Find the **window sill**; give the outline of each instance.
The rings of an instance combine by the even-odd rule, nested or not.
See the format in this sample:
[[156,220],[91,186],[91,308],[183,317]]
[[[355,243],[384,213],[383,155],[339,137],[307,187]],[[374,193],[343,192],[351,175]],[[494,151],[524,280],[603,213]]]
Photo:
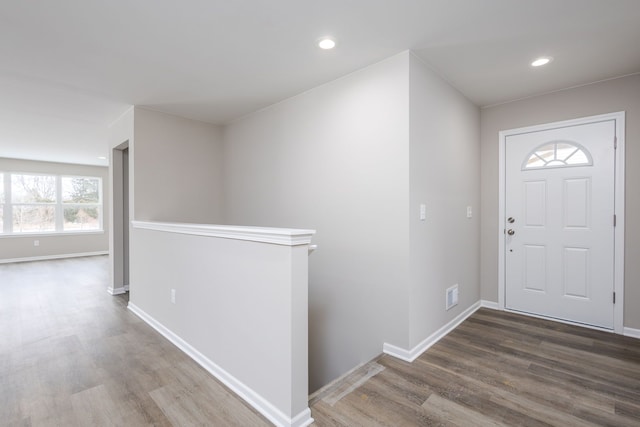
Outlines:
[[94,235],[105,234],[104,230],[92,230],[90,231],[61,232],[34,232],[16,233],[0,234],[0,239],[7,238],[22,238],[45,237],[75,236]]

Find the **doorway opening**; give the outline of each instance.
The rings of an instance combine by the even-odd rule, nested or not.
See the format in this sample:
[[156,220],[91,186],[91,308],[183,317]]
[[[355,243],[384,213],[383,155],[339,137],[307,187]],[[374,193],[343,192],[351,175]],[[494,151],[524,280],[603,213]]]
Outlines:
[[111,269],[112,283],[108,291],[113,295],[121,294],[129,291],[129,240],[130,208],[129,185],[130,178],[129,155],[129,141],[125,142],[112,149],[112,159],[111,163],[112,171],[112,216]]

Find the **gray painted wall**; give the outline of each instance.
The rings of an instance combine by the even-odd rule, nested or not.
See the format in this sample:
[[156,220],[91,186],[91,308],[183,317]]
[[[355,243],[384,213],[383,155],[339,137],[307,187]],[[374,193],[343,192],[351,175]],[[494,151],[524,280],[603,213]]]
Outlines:
[[[411,55],[410,82],[411,107],[410,112],[410,178],[411,282],[410,303],[411,309],[410,348],[414,347],[438,329],[479,300],[479,219],[480,215],[479,156],[479,109],[448,84],[436,75],[416,56]],[[445,308],[446,288],[455,284],[459,285],[459,304],[448,312]],[[419,206],[422,202],[427,206],[426,221],[419,220]],[[467,218],[467,206],[471,206],[474,213],[472,218]]]
[[134,131],[133,155],[129,152],[135,175],[133,182],[134,190],[134,206],[135,220],[146,220],[203,223],[222,223],[222,145],[220,128],[214,125],[187,119],[136,107],[134,114]]
[[[309,298],[310,390],[314,390],[380,353],[384,341],[409,350],[480,298],[497,302],[498,130],[623,110],[627,112],[627,138],[626,326],[640,328],[640,316],[633,312],[633,301],[640,299],[640,266],[630,262],[640,256],[640,226],[631,221],[640,205],[640,197],[632,190],[640,172],[630,167],[640,154],[636,141],[640,136],[640,76],[628,77],[484,109],[480,111],[407,51],[362,70],[245,117],[224,127],[222,136],[218,127],[136,108],[134,162],[136,219],[217,223],[317,229],[314,241],[320,248],[310,256]],[[447,313],[444,309],[444,289],[456,282],[460,287],[460,305]],[[418,220],[419,203],[427,204],[427,221]],[[472,206],[474,218],[466,219],[466,206]]]
[[[381,353],[384,342],[406,349],[415,346],[479,299],[479,142],[479,110],[411,54],[406,52],[239,120],[225,128],[224,178],[226,219],[228,223],[317,229],[314,241],[320,248],[310,256],[310,392],[315,390],[349,370]],[[445,288],[459,282],[461,302],[454,310],[445,311]],[[418,220],[419,203],[428,205],[428,221]],[[466,219],[466,206],[476,207],[476,218]]]
[[320,247],[309,258],[309,347],[310,391],[313,391],[361,363],[381,354],[383,342],[408,345],[409,185],[409,92],[408,53],[404,53],[260,111],[227,126],[224,136],[224,177],[226,221],[234,224],[317,229],[312,242]]
[[[0,158],[0,171],[7,172],[25,172],[96,176],[102,178],[103,194],[103,233],[98,233],[67,235],[44,235],[19,237],[15,236],[0,237],[0,260],[16,259],[36,257],[45,257],[108,251],[109,244],[108,240],[109,222],[108,218],[109,206],[109,191],[108,168],[105,167],[71,164]],[[40,244],[37,248],[34,244],[36,238]]]
[[626,111],[626,184],[625,275],[625,327],[640,328],[640,312],[637,308],[637,303],[640,299],[640,253],[640,224],[637,220],[640,212],[640,193],[635,189],[640,179],[640,168],[635,167],[636,159],[640,162],[640,74],[561,91],[481,110],[481,187],[482,195],[481,228],[481,298],[498,302],[498,131],[618,111]]

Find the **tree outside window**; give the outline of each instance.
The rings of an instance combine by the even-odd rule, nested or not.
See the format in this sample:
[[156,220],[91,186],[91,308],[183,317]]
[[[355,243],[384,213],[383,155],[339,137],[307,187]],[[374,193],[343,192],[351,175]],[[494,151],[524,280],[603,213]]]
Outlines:
[[49,233],[96,231],[102,230],[102,178],[94,177],[66,176],[26,173],[0,172],[0,234]]
[[97,178],[73,177],[62,177],[62,197],[64,221],[63,226],[63,230],[95,230],[100,229],[100,180]]
[[11,174],[11,191],[13,226],[12,232],[16,233],[27,232],[44,232],[56,230],[55,212],[56,202],[56,181],[55,176],[41,175]]

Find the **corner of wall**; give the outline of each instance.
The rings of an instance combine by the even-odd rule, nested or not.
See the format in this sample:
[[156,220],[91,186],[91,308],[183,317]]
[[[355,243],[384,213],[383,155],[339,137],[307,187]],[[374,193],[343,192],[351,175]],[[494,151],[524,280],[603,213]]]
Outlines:
[[[410,64],[410,266],[411,273],[410,324],[410,348],[421,345],[445,325],[473,307],[480,298],[479,277],[479,215],[480,209],[479,186],[479,109],[436,73],[416,55],[412,53]],[[452,285],[459,285],[460,303],[448,312],[445,308],[445,290]],[[466,214],[471,208],[471,218]]]

